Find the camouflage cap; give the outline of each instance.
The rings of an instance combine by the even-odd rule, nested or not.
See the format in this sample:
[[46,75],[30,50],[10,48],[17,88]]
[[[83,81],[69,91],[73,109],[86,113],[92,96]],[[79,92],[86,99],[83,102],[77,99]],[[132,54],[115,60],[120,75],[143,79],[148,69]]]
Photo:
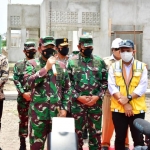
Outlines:
[[35,42],[31,41],[27,41],[29,42],[24,43],[24,50],[29,50],[36,49],[35,44]]
[[93,46],[93,38],[90,36],[81,36],[79,40],[79,43],[83,44],[85,48],[86,47]]
[[41,38],[40,37],[39,44],[40,44],[44,46],[46,46],[50,44],[55,45],[55,41],[54,37],[50,36],[46,36]]
[[119,44],[120,49],[122,47],[127,47],[135,49],[134,48],[134,44],[132,40],[122,40]]
[[57,47],[60,45],[61,46],[65,46],[69,45],[68,40],[67,38],[60,38],[55,40],[56,44],[56,48]]

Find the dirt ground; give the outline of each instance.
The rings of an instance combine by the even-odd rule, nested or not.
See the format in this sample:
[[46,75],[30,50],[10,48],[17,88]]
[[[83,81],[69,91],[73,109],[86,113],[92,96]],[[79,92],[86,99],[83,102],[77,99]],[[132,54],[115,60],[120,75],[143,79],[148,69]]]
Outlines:
[[[15,100],[5,100],[4,105],[3,115],[2,120],[2,128],[0,134],[0,146],[2,149],[3,150],[17,150],[19,149],[19,145],[18,128],[18,122],[19,122],[17,110],[17,104]],[[6,84],[4,88],[4,90],[12,91],[15,90],[15,85],[14,87],[13,81],[11,81],[9,80]],[[147,98],[146,101],[148,106],[148,110],[146,114],[146,120],[150,121],[150,98]],[[29,150],[29,140],[27,137],[27,150]],[[111,141],[111,144],[113,144],[114,140],[114,134]],[[130,143],[132,146],[132,140],[130,135]],[[12,72],[10,72],[10,77],[12,76]],[[150,86],[150,80],[149,82],[149,88]],[[46,150],[46,148],[44,149]]]

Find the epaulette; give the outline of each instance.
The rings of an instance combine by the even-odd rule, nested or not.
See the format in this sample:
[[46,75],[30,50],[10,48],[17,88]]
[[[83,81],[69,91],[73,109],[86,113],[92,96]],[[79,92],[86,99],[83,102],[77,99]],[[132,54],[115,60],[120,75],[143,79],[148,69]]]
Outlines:
[[101,57],[94,54],[93,57],[94,58],[101,61],[103,60]]
[[109,68],[114,61],[115,60],[111,59],[111,57],[104,57],[103,59],[105,63],[108,67]]
[[109,60],[111,58],[109,57],[105,57],[103,58],[104,62],[105,60]]

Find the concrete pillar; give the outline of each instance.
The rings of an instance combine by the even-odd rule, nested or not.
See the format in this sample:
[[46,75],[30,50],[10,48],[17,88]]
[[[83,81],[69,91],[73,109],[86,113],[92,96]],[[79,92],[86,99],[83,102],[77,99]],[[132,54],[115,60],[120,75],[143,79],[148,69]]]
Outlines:
[[149,62],[150,54],[149,47],[150,43],[150,39],[149,35],[150,31],[150,25],[145,25],[143,29],[143,48],[142,57],[142,61],[146,63],[148,66],[148,70],[150,70],[150,60]]
[[7,28],[7,44],[8,56],[8,60],[10,60],[11,54],[11,28]]
[[78,28],[78,40],[79,38],[82,34],[82,28]]
[[66,36],[68,39],[70,45],[69,46],[69,53],[72,53],[73,47],[73,42],[74,44],[73,39],[73,31],[68,31],[68,36]]
[[21,28],[21,48],[19,49],[23,50],[24,46],[24,44],[26,41],[26,28]]
[[8,28],[7,31],[7,44],[8,52],[11,47],[11,28]]
[[99,37],[100,32],[96,31],[95,33],[93,30],[93,44],[94,48],[93,46],[94,50],[93,48],[93,54],[94,54],[102,58],[103,56],[102,57],[102,52],[100,48],[99,47],[101,46],[99,40],[100,42],[100,35]]
[[78,44],[78,32],[77,31],[73,31],[73,50],[78,50],[77,46]]
[[110,44],[109,29],[109,25],[108,27],[109,19],[109,0],[101,0],[100,9],[101,20],[100,23],[100,31],[99,46],[100,44],[99,49],[100,50],[95,52],[101,56],[101,57],[105,57],[110,55]]

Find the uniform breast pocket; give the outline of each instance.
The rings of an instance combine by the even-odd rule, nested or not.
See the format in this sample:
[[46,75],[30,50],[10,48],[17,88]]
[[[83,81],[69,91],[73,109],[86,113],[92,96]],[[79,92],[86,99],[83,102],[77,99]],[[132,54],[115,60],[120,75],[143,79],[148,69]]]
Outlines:
[[63,80],[63,75],[59,73],[58,73],[56,77],[56,81],[57,85],[60,85],[58,86],[62,85],[62,83],[64,79]]
[[131,86],[135,87],[138,86],[139,83],[141,78],[142,73],[140,72],[134,72],[131,84]]
[[82,78],[82,74],[84,74],[86,73],[83,73],[82,68],[78,67],[79,68],[74,68],[72,74],[74,78],[75,81],[80,81]]
[[102,74],[100,70],[98,69],[100,68],[95,67],[93,68],[89,68],[90,79],[93,79],[97,81],[97,80],[101,80],[102,78]]
[[101,79],[101,73],[99,69],[95,67],[93,68],[89,68],[88,76],[89,75],[88,77],[89,81],[89,83],[92,85],[96,84],[94,83],[99,83],[99,82]]
[[74,76],[74,80],[76,81],[80,81],[82,78],[83,71],[82,73],[82,71],[78,71],[76,72],[75,72],[73,76]]
[[117,73],[114,74],[115,76],[116,85],[120,87],[120,86],[124,86],[125,84],[124,80],[122,76],[122,74],[117,72]]

